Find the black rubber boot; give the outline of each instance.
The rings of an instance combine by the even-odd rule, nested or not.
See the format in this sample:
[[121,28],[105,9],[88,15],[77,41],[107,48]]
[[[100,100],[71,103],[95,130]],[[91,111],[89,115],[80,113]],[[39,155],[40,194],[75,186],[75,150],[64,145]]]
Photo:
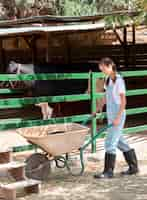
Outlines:
[[116,156],[115,154],[105,153],[105,157],[104,170],[103,172],[99,174],[95,174],[94,177],[95,178],[99,179],[102,178],[112,178],[113,176],[113,172],[115,165]]
[[132,149],[126,152],[123,152],[124,156],[124,157],[126,161],[129,166],[128,170],[120,173],[123,175],[130,175],[137,174],[139,172],[137,159],[136,154],[134,150],[135,149]]

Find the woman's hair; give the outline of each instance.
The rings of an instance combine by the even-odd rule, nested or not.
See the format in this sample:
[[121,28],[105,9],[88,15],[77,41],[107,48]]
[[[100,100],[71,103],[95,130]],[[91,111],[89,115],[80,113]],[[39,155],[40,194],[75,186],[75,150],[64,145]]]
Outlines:
[[[112,67],[112,69],[115,73],[117,70],[116,65],[112,59],[108,57],[104,57],[106,58],[102,58],[99,63],[99,65],[102,64],[107,66],[111,65]],[[110,78],[109,76],[106,80],[106,86],[108,86],[110,79]],[[113,80],[115,83],[116,79],[116,76],[115,79]]]
[[112,69],[113,71],[117,71],[116,65],[112,59],[108,57],[105,57],[101,59],[99,63],[100,66],[102,64],[107,66],[112,65]]

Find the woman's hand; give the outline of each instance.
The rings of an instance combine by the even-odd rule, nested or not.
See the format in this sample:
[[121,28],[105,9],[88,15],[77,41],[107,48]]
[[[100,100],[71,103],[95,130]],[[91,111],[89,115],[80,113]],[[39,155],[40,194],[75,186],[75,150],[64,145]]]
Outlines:
[[120,117],[116,117],[113,122],[114,127],[115,126],[118,126],[120,123]]

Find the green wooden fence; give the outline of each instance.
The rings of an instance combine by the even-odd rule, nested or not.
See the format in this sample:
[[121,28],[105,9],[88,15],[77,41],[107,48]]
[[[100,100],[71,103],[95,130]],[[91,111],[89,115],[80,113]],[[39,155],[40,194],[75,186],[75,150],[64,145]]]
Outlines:
[[[62,74],[26,74],[20,75],[4,74],[0,74],[0,81],[26,81],[39,80],[53,80],[76,79],[90,79],[91,90],[90,94],[69,95],[59,96],[52,96],[34,97],[14,98],[0,99],[0,109],[13,108],[20,108],[25,106],[29,104],[34,104],[42,102],[47,102],[51,103],[60,102],[69,102],[89,100],[91,103],[91,113],[89,114],[85,114],[59,118],[53,118],[46,120],[36,120],[38,119],[30,120],[24,120],[19,118],[9,119],[0,119],[0,130],[5,130],[18,128],[23,127],[27,127],[43,125],[51,124],[55,123],[74,122],[81,122],[88,119],[92,113],[96,113],[96,100],[104,95],[104,93],[96,93],[96,79],[105,77],[102,73],[96,73],[90,72],[92,73],[84,73]],[[147,70],[142,71],[126,71],[120,73],[125,77],[136,77],[147,76]],[[97,114],[95,118],[94,116],[91,121],[92,125],[92,130],[91,132],[92,138],[96,133],[97,124],[96,126],[96,120],[106,116],[106,112],[101,114]],[[133,127],[124,129],[124,133],[132,133],[147,130],[147,124],[142,126]],[[127,109],[127,115],[131,115],[143,113],[147,113],[147,107],[137,108]],[[134,90],[127,90],[127,96],[143,95],[147,93],[147,89],[138,89]],[[4,89],[0,89],[0,94],[13,94],[19,91],[18,90]],[[96,142],[92,142],[92,152],[96,152]],[[17,151],[21,150],[24,148],[22,147],[14,149]],[[29,149],[33,147],[27,147],[25,149]]]

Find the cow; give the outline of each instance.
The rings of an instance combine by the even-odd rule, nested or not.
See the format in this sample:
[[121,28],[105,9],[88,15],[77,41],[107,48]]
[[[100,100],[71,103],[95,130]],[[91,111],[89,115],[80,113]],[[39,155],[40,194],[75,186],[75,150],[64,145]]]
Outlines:
[[[40,80],[32,81],[14,82],[10,82],[11,87],[13,88],[17,88],[19,84],[20,84],[19,88],[23,83],[22,87],[28,88],[28,90],[32,92],[32,96],[51,96],[66,95],[81,94],[86,92],[89,93],[90,91],[90,82],[87,80],[81,80],[77,79],[75,80],[71,79],[73,80],[46,80],[44,81]],[[23,74],[50,73],[71,73],[88,72],[92,70],[94,71],[98,71],[98,69],[97,64],[81,64],[63,65],[57,66],[59,65],[53,65],[46,63],[34,65],[32,64],[22,64],[11,61],[8,66],[7,73]],[[53,107],[49,106],[47,102],[42,102],[44,103],[35,104],[41,108],[41,112],[43,117],[43,119],[47,119],[51,117],[53,112]],[[103,79],[97,79],[96,86],[96,90],[97,92],[101,92],[103,91],[103,87],[104,81]],[[101,100],[97,100],[97,112],[102,112]]]

